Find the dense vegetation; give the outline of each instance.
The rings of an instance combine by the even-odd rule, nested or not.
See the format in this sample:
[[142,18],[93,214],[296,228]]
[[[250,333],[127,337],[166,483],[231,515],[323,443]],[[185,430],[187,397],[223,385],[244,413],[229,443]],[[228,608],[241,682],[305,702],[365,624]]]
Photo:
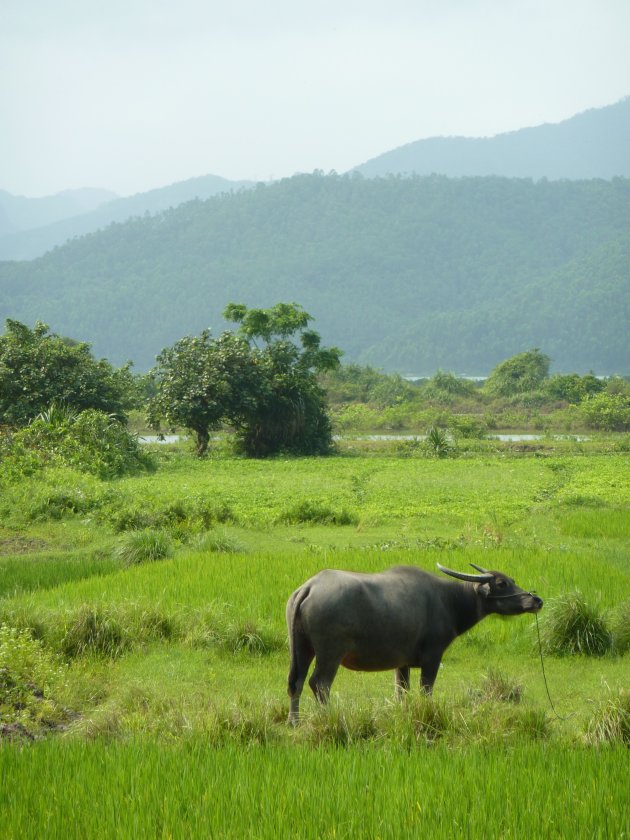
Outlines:
[[630,251],[630,181],[537,182],[489,178],[450,179],[444,177],[371,179],[313,174],[297,177],[244,192],[190,203],[160,215],[138,219],[74,241],[31,263],[0,264],[0,315],[31,322],[41,317],[64,333],[92,341],[96,352],[119,364],[131,358],[142,371],[151,367],[156,353],[182,336],[224,326],[220,314],[230,300],[246,300],[252,306],[268,306],[278,300],[298,300],[315,318],[325,340],[344,348],[349,359],[400,372],[430,375],[439,367],[469,374],[485,375],[500,361],[530,347],[539,347],[551,357],[554,370],[613,374],[630,370],[627,336]]
[[452,372],[439,371],[431,378],[408,382],[397,374],[384,374],[368,366],[346,365],[322,375],[320,380],[328,395],[336,429],[342,432],[425,432],[432,427],[448,431],[453,437],[480,438],[501,430],[557,433],[582,432],[589,429],[621,432],[630,430],[630,382],[620,377],[599,379],[590,374],[549,374],[549,358],[536,348],[499,363],[486,381],[471,381],[455,376]]
[[214,340],[206,330],[198,337],[185,337],[159,355],[157,367],[152,371],[156,392],[149,404],[149,423],[158,430],[163,419],[174,427],[184,427],[196,435],[198,456],[204,456],[207,450],[210,432],[227,425],[236,432],[237,447],[247,455],[261,457],[281,452],[306,455],[325,454],[331,450],[332,434],[325,394],[317,382],[316,374],[338,367],[340,352],[337,348],[320,348],[320,336],[307,326],[312,319],[299,305],[280,303],[269,309],[250,309],[240,304],[229,304],[224,314],[227,319],[240,325],[237,333],[226,332]]

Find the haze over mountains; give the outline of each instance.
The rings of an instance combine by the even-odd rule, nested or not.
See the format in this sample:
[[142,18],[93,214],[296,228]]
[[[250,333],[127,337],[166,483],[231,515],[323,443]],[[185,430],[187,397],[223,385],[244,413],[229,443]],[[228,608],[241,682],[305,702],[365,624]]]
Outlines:
[[[68,192],[41,199],[29,199],[0,192],[0,260],[26,260],[35,258],[72,238],[96,231],[116,222],[123,222],[135,216],[141,216],[147,213],[156,213],[195,199],[205,199],[224,192],[251,186],[251,181],[232,181],[213,175],[205,175],[122,199],[104,190],[85,190],[72,192],[94,196],[90,205],[86,200],[82,208],[78,198],[72,202],[67,200]],[[46,218],[41,210],[42,206],[50,209]],[[18,227],[15,223],[16,219],[22,220]],[[29,217],[29,205],[33,209]],[[69,212],[63,212],[67,206]]]
[[630,96],[621,101],[603,108],[589,110],[560,123],[527,128],[486,138],[442,137],[419,140],[385,153],[357,167],[356,170],[368,178],[391,174],[445,174],[451,177],[497,175],[509,177],[563,179],[611,178],[617,176],[630,176]]
[[[560,179],[609,178],[616,176],[630,177],[630,96],[617,103],[598,109],[592,109],[560,123],[528,128],[487,138],[440,137],[421,140],[387,152],[352,169],[368,178],[395,174],[442,174],[451,177],[494,175],[513,177]],[[11,195],[0,190],[0,260],[26,260],[35,258],[74,237],[83,235],[136,216],[163,211],[194,199],[205,199],[215,195],[252,186],[251,181],[233,181],[214,175],[205,175],[122,199],[107,190],[90,189],[69,191],[53,196],[32,199]]]
[[[542,181],[500,177],[365,177],[357,171],[344,176],[304,175],[254,187],[209,176],[125,199],[113,200],[90,212],[29,233],[40,235],[71,222],[108,218],[105,229],[79,237],[31,262],[0,262],[0,319],[44,320],[57,332],[92,343],[95,352],[118,364],[131,358],[139,370],[147,370],[162,347],[211,325],[216,335],[224,326],[220,313],[230,300],[263,307],[281,300],[300,302],[314,317],[325,344],[338,344],[350,359],[405,373],[430,376],[437,368],[482,375],[507,356],[535,346],[552,356],[554,370],[607,374],[630,372],[630,180],[623,178],[558,181],[551,169]],[[630,99],[612,107],[623,133],[630,122]],[[216,194],[205,200],[186,200],[202,189]],[[585,121],[569,120],[575,130],[591,125],[595,112]],[[577,147],[592,153],[590,144],[574,140]],[[610,125],[610,109],[599,109],[604,120]],[[613,175],[630,176],[627,155],[624,170]],[[540,159],[541,143],[530,157]]]

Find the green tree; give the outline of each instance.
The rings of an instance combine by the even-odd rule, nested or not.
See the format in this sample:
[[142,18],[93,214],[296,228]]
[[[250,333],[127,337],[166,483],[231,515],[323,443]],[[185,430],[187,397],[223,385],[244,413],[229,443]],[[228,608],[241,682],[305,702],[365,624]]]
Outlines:
[[226,319],[240,324],[237,333],[225,332],[216,340],[205,330],[200,337],[187,337],[161,352],[153,372],[156,383],[156,393],[149,405],[149,421],[155,429],[165,420],[170,426],[184,426],[196,435],[198,456],[207,452],[210,431],[226,423],[235,429],[240,448],[248,455],[259,457],[283,451],[305,454],[324,453],[330,446],[332,438],[324,391],[317,384],[316,373],[339,365],[340,351],[335,348],[321,348],[319,334],[307,328],[311,318],[299,305],[279,303],[270,309],[249,309],[243,305],[229,304],[224,313]]
[[300,454],[322,454],[329,451],[332,441],[332,432],[324,391],[318,384],[316,374],[339,367],[341,353],[336,347],[322,348],[319,334],[307,327],[312,319],[297,303],[280,303],[269,309],[251,309],[239,304],[229,304],[224,313],[224,318],[240,324],[239,334],[249,342],[254,363],[260,375],[255,393],[245,412],[232,418],[240,446],[247,455],[260,457],[284,451]]
[[127,410],[134,404],[136,387],[128,364],[116,370],[105,359],[95,360],[88,344],[75,342],[50,332],[47,325],[37,321],[33,329],[15,320],[7,319],[5,333],[0,338],[0,425],[19,426],[25,425],[55,402],[77,411],[96,409],[125,420]]
[[155,393],[148,404],[148,423],[158,431],[163,421],[171,428],[181,426],[193,432],[196,437],[197,454],[202,457],[207,451],[211,431],[219,428],[224,421],[233,421],[243,416],[250,408],[259,387],[259,376],[249,343],[244,339],[227,331],[215,340],[207,329],[197,337],[185,337],[160,353],[152,373],[156,386]]
[[549,373],[550,357],[535,348],[516,355],[502,362],[494,368],[485,384],[485,389],[490,393],[500,396],[512,396],[532,391],[540,388]]

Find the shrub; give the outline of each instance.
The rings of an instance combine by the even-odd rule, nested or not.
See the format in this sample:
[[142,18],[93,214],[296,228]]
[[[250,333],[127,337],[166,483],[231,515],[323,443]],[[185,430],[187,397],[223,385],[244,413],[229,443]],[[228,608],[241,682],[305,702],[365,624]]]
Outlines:
[[136,435],[131,434],[123,424],[115,418],[100,411],[89,409],[78,414],[53,406],[49,410],[41,414],[25,428],[11,434],[4,433],[0,438],[0,460],[6,473],[15,480],[48,467],[69,467],[96,475],[101,478],[110,478],[153,468],[154,464],[150,456],[142,450]]
[[427,450],[430,454],[440,458],[448,457],[455,450],[452,444],[447,430],[440,428],[436,426],[432,426],[427,432],[425,444]]
[[544,653],[555,655],[567,655],[582,654],[599,656],[608,652],[612,645],[612,636],[605,619],[598,609],[586,603],[578,592],[560,597],[547,606],[545,618],[541,624],[541,642]]
[[133,531],[124,535],[115,550],[115,555],[124,565],[129,566],[147,562],[151,562],[163,559],[171,555],[173,551],[173,546],[170,537],[163,531],[147,529],[139,531]]
[[619,393],[614,394],[603,392],[594,395],[583,401],[580,406],[580,410],[588,426],[592,428],[607,431],[630,431],[630,395]]
[[[53,724],[63,718],[63,711],[53,699],[55,689],[65,682],[65,668],[59,659],[45,649],[41,641],[34,639],[29,632],[0,624],[0,721],[3,728],[19,724],[21,734],[27,734],[39,725]],[[8,727],[6,731],[9,735],[12,730]]]

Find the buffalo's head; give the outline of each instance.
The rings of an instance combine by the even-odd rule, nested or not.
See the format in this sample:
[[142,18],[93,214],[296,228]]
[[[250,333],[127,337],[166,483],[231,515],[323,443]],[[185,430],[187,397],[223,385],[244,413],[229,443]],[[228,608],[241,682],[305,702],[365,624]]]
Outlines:
[[471,564],[480,574],[473,574],[451,570],[438,563],[438,568],[444,573],[458,579],[474,584],[477,592],[484,600],[486,609],[490,612],[506,615],[516,615],[524,613],[536,613],[543,607],[543,601],[538,596],[517,586],[512,578],[499,571],[490,571],[471,563]]

